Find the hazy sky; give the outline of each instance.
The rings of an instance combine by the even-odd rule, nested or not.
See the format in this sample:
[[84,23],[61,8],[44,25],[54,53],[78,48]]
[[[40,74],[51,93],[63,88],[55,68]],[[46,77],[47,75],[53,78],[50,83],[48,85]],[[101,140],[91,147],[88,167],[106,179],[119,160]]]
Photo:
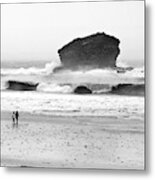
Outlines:
[[118,62],[123,62],[133,66],[136,65],[143,65],[144,59],[144,1],[119,1],[115,2],[73,3],[30,4],[14,4],[2,5],[1,10],[1,38],[2,62],[10,60],[15,61],[24,61],[49,60],[53,61],[59,59],[57,50],[69,42],[78,37],[82,37],[99,32],[105,32],[106,34],[113,35],[120,39],[121,43],[120,44],[121,53],[118,58]]

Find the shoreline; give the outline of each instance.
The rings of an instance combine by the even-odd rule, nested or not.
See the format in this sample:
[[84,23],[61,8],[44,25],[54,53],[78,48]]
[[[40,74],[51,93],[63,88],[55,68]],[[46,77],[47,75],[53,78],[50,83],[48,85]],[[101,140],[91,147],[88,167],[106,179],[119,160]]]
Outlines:
[[144,169],[144,122],[133,120],[127,121],[129,120],[118,119],[111,117],[80,117],[58,116],[33,115],[24,112],[20,112],[18,127],[12,127],[11,112],[1,111],[1,123],[2,157],[1,166],[22,166],[45,167],[86,168],[102,168],[106,169],[110,168],[115,169]]
[[[144,123],[142,120],[130,119],[119,119],[115,116],[87,116],[89,115],[84,116],[80,116],[74,115],[76,116],[60,115],[55,115],[41,114],[37,114],[39,113],[34,114],[27,112],[22,112],[22,111],[18,113],[20,113],[19,120],[19,125],[21,121],[22,122],[30,122],[28,121],[35,122],[47,123],[68,124],[74,124],[80,126],[80,125],[85,126],[97,126],[98,128],[102,128],[103,125],[105,131],[107,126],[107,131],[108,130],[113,130],[120,131],[127,130],[127,132],[144,133]],[[12,122],[12,121],[11,117],[12,113],[11,111],[1,111],[1,120],[8,121]],[[114,127],[108,128],[108,127],[110,124],[115,125],[115,129]],[[8,117],[9,115],[10,119]],[[122,125],[122,127],[119,126]],[[118,125],[118,130],[117,128]]]

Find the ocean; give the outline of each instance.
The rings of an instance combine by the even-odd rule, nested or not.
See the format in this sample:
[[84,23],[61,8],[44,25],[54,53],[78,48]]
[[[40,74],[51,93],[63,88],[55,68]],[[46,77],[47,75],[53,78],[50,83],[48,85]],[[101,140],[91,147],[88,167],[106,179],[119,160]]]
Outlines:
[[[29,63],[29,67],[23,63],[23,67],[17,65],[11,66],[3,66],[1,70],[1,111],[10,111],[18,110],[24,112],[28,112],[34,114],[39,114],[64,116],[101,116],[128,119],[134,119],[142,121],[144,120],[144,95],[130,95],[130,88],[128,94],[114,94],[110,93],[113,86],[120,84],[128,83],[129,84],[140,85],[144,84],[144,68],[136,68],[128,72],[120,74],[113,70],[109,69],[97,69],[85,71],[84,70],[78,71],[66,70],[55,73],[53,70],[57,65],[54,63],[48,63],[44,65],[34,64]],[[36,91],[15,91],[7,89],[7,80],[13,80],[17,81],[39,83]],[[80,85],[84,85],[88,87],[92,90],[92,94],[82,95],[74,93],[74,89]]]
[[[91,168],[128,169],[144,169],[144,134],[145,130],[144,123],[145,98],[144,89],[144,70],[142,67],[131,70],[124,73],[119,73],[113,69],[82,69],[74,71],[70,69],[62,69],[58,71],[53,71],[59,64],[48,62],[44,64],[27,62],[15,63],[8,63],[5,67],[3,63],[1,71],[1,95],[2,143],[2,166],[48,167]],[[9,81],[14,82],[38,84],[34,91],[25,91],[14,88],[9,88]],[[89,94],[76,94],[75,91],[79,86],[87,87],[92,92]],[[19,111],[19,124],[12,124],[12,112],[17,110]]]

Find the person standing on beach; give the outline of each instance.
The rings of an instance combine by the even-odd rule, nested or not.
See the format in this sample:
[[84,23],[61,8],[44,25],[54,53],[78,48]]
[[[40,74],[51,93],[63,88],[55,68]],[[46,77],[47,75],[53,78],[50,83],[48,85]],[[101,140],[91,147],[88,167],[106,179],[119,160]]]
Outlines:
[[17,110],[15,113],[16,123],[18,124],[19,112]]

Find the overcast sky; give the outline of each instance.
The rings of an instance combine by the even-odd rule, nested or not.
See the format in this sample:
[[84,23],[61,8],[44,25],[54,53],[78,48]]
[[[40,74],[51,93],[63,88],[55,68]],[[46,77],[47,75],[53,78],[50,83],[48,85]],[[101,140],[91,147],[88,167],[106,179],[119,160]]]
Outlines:
[[131,1],[117,2],[71,3],[31,4],[3,4],[1,8],[1,38],[2,62],[10,60],[13,61],[24,61],[49,60],[53,61],[58,59],[58,55],[57,50],[69,42],[78,37],[82,37],[99,32],[105,32],[106,34],[113,35],[120,39],[121,43],[120,44],[121,53],[118,58],[118,62],[123,62],[133,66],[139,66],[143,65],[144,59],[144,1]]

